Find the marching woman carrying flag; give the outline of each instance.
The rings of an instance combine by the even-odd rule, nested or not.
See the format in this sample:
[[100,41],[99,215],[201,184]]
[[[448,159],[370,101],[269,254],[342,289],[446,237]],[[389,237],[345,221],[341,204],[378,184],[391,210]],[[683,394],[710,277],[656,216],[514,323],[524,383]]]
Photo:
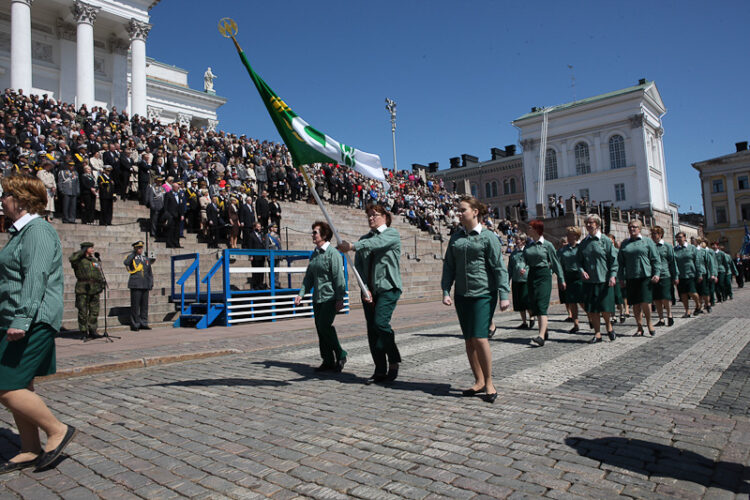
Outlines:
[[498,396],[492,381],[492,365],[491,352],[487,336],[495,307],[499,297],[501,311],[506,310],[510,304],[508,298],[509,291],[508,278],[499,241],[493,232],[482,228],[481,220],[487,213],[486,207],[473,197],[465,197],[460,200],[458,212],[462,228],[451,237],[444,259],[441,285],[443,292],[443,304],[449,306],[453,304],[450,295],[451,286],[455,283],[455,306],[464,339],[469,363],[475,379],[474,386],[463,391],[463,396],[472,396],[485,391],[483,399],[492,404]]

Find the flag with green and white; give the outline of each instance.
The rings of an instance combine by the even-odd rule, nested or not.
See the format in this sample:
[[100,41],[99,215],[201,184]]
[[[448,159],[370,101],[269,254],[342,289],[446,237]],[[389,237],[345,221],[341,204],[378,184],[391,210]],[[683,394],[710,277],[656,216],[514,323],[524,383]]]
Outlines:
[[317,130],[296,114],[266,83],[251,67],[243,51],[238,50],[241,59],[261,96],[266,107],[278,131],[289,150],[296,167],[317,163],[328,163],[333,162],[344,165],[369,178],[380,181],[386,190],[390,188],[386,180],[379,155],[364,152],[340,142]]

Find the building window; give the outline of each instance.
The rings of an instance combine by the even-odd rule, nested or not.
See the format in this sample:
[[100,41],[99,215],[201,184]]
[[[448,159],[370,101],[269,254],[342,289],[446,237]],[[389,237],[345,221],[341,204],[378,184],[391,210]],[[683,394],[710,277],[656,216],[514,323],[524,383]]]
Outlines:
[[475,184],[471,184],[470,188],[471,192],[471,195],[476,198],[478,198],[478,192],[477,185]]
[[716,207],[715,208],[715,218],[716,224],[723,224],[727,223],[727,216],[726,207],[720,206]]
[[589,200],[589,190],[588,188],[584,188],[579,190],[579,199],[584,199]]
[[510,184],[508,179],[505,179],[503,182],[503,191],[505,195],[511,194],[510,193]]
[[580,142],[575,145],[574,151],[575,157],[576,171],[576,175],[582,175],[590,173],[591,169],[589,150],[588,146],[584,142]]
[[724,192],[724,188],[723,181],[722,179],[717,179],[712,181],[712,192],[715,193],[722,193]]
[[545,180],[552,180],[558,178],[558,169],[556,155],[556,151],[550,148],[546,150],[545,169]]
[[625,201],[626,199],[625,188],[625,184],[623,183],[619,183],[614,185],[615,191],[615,200],[618,201]]
[[496,181],[492,181],[491,188],[492,193],[492,197],[497,197],[498,195],[498,184]]
[[490,198],[492,195],[491,189],[491,185],[489,182],[485,184],[485,196],[486,198]]
[[745,190],[750,189],[750,182],[747,175],[743,175],[738,177],[738,189],[741,190]]
[[511,178],[509,183],[510,185],[510,192],[511,194],[515,194],[517,191],[516,183],[515,178]]
[[741,216],[743,221],[750,221],[750,204],[742,204],[741,207]]
[[614,135],[609,139],[609,143],[610,165],[612,169],[624,168],[626,165],[624,138],[620,135]]

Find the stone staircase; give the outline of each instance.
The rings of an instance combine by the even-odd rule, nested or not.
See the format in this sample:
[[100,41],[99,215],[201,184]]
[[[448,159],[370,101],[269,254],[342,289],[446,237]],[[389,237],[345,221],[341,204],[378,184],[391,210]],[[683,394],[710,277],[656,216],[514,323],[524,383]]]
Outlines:
[[[132,242],[147,239],[149,210],[133,200],[115,202],[113,226],[62,224],[58,219],[52,223],[60,236],[62,244],[65,284],[63,330],[77,330],[74,287],[76,280],[67,258],[78,249],[82,241],[93,241],[100,255],[109,286],[106,310],[103,295],[98,329],[103,330],[106,315],[108,329],[113,332],[128,327],[130,301],[127,286],[128,274],[122,262],[130,251]],[[398,215],[393,217],[393,226],[401,233],[402,243],[401,271],[404,288],[401,302],[417,302],[440,299],[439,283],[442,265],[440,242],[411,225]],[[149,252],[155,253],[156,261],[153,265],[154,287],[150,296],[149,321],[152,326],[163,326],[173,323],[179,315],[179,306],[170,302],[171,286],[171,255],[200,253],[200,277],[204,276],[217,260],[222,250],[209,249],[205,243],[199,241],[196,234],[185,232],[185,238],[181,239],[182,249],[168,249],[163,241],[148,240]],[[282,203],[281,239],[283,249],[311,250],[310,227],[315,220],[325,220],[317,205],[298,203]],[[343,239],[353,241],[369,230],[363,210],[327,204],[327,208]],[[356,281],[350,272],[350,302],[355,308],[361,303],[359,291]],[[232,275],[231,285],[240,289],[248,289],[249,276]],[[175,269],[177,278],[192,260],[176,262]],[[221,290],[220,276],[216,275],[211,290]],[[0,246],[8,241],[8,233],[0,233]],[[301,275],[294,275],[293,286],[299,286]]]

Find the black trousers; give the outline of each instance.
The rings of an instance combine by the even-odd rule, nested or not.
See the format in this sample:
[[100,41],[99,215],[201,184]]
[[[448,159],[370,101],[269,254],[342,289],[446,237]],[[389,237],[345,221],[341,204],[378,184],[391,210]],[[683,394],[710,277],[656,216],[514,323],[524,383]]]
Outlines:
[[130,311],[130,318],[131,326],[137,328],[148,326],[148,309],[149,289],[130,289],[131,304]]
[[76,208],[78,200],[78,196],[61,195],[63,196],[63,204],[62,208],[63,212],[63,222],[75,222],[76,218]]
[[112,225],[113,203],[114,203],[113,199],[100,199],[100,225]]
[[81,197],[83,208],[81,215],[81,219],[83,223],[88,223],[93,222],[95,214],[95,195],[92,193],[83,193]]

